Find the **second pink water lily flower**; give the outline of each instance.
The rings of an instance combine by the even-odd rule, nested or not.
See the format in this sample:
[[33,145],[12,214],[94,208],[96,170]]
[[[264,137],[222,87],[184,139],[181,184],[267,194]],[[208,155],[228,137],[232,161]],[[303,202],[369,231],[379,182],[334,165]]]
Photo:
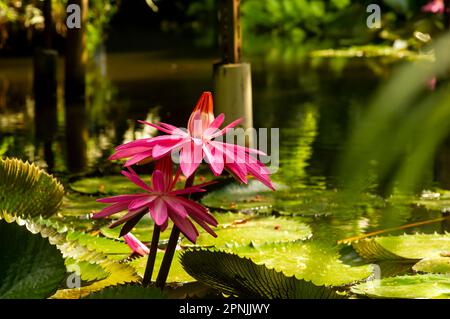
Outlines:
[[[174,189],[180,174],[179,170],[174,179],[172,176],[172,169],[170,161],[163,170],[156,168],[152,175],[152,185],[147,185],[132,169],[122,172],[129,180],[145,191],[144,193],[122,195],[99,199],[96,201],[101,203],[112,204],[93,216],[94,219],[103,218],[124,211],[129,212],[109,226],[112,228],[125,224],[120,235],[126,235],[138,222],[145,214],[150,213],[156,225],[160,226],[162,231],[166,230],[169,217],[188,239],[194,243],[199,234],[196,228],[189,218],[192,219],[209,233],[214,236],[217,236],[208,225],[217,226],[217,220],[210,214],[206,208],[194,201],[185,198],[184,195],[206,191],[202,187],[211,183],[207,183],[178,190]],[[167,168],[169,164],[171,168]]]
[[274,191],[274,187],[270,179],[270,172],[261,161],[256,158],[257,155],[266,155],[258,150],[220,141],[220,137],[239,124],[241,118],[220,129],[226,117],[222,113],[215,118],[213,112],[213,101],[211,92],[204,92],[198,102],[189,119],[186,131],[166,123],[154,124],[140,121],[167,134],[151,138],[138,140],[124,144],[116,148],[116,152],[109,159],[131,158],[126,162],[125,166],[145,163],[152,159],[158,159],[174,152],[180,152],[180,166],[184,176],[189,177],[194,173],[202,161],[206,160],[216,176],[220,175],[226,169],[242,182],[247,183],[247,175],[253,176]]
[[433,0],[421,8],[423,12],[426,12],[434,13],[436,14],[445,12],[445,7],[444,0]]

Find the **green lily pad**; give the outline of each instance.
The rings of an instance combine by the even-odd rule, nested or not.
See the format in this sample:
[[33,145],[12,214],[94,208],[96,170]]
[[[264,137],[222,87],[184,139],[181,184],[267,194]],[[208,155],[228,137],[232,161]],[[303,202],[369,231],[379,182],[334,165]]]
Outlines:
[[[216,214],[213,216],[219,216],[219,226],[215,230],[218,238],[215,238],[203,231],[197,240],[196,246],[210,247],[213,246],[219,248],[238,246],[256,245],[257,246],[268,243],[282,243],[307,239],[312,235],[311,230],[309,226],[296,220],[290,219],[271,217],[258,217],[254,215],[249,215],[228,213],[226,214]],[[187,246],[191,246],[190,242],[186,240],[181,244]]]
[[289,277],[282,273],[254,263],[249,259],[240,257],[234,254],[221,251],[199,250],[186,251],[181,258],[182,265],[189,273],[200,281],[229,295],[245,298],[253,298],[276,299],[284,298],[301,299],[341,299],[345,297],[341,294],[338,294],[332,287],[326,286],[319,286],[305,280],[300,280],[294,277]]
[[440,257],[436,258],[427,258],[420,261],[412,267],[415,272],[428,273],[443,274],[450,273],[450,257]]
[[71,232],[67,234],[66,240],[71,241],[75,241],[93,251],[101,253],[105,255],[109,258],[113,260],[121,260],[127,258],[132,252],[130,248],[122,241],[96,236],[94,236],[80,232]]
[[257,264],[262,264],[269,268],[272,268],[278,271],[282,271],[285,275],[307,280],[312,282],[317,285],[332,285],[337,286],[356,282],[368,278],[373,272],[372,266],[368,265],[353,267],[343,263],[340,259],[339,249],[323,242],[315,241],[305,241],[286,244],[272,244],[259,247],[240,247],[228,250],[241,256],[249,258]]
[[[274,192],[258,181],[253,180],[248,183],[248,185],[230,184],[218,190],[209,193],[202,198],[202,203],[208,207],[218,209],[235,211],[258,210],[271,211],[271,208],[274,202]],[[281,186],[277,185],[274,187],[278,188]]]
[[[183,268],[180,263],[180,252],[176,251],[174,258],[172,262],[167,281],[168,283],[173,282],[182,283],[191,282],[195,281]],[[142,278],[144,274],[147,261],[147,256],[138,258],[130,262],[129,265],[135,268],[137,272]],[[156,258],[155,265],[153,273],[152,280],[155,281],[165,252],[158,251]]]
[[352,244],[355,249],[363,258],[370,260],[387,260],[391,259],[418,260],[425,258],[439,257],[443,253],[450,251],[450,234],[415,234],[414,235],[388,236],[362,240]]
[[119,174],[117,175],[100,177],[96,177],[84,178],[74,182],[70,184],[70,188],[74,191],[79,193],[93,195],[116,195],[132,193],[137,193],[141,189],[134,184],[125,177]]
[[65,262],[68,272],[75,272],[83,280],[87,282],[95,281],[100,280],[107,278],[109,274],[99,265],[94,263],[90,263],[86,261],[77,261],[72,258],[66,258]]
[[351,288],[351,291],[356,294],[370,297],[385,298],[399,298],[422,299],[446,299],[450,298],[450,275],[423,274],[425,275],[404,276],[394,277],[371,281],[359,284]]
[[420,200],[415,201],[416,205],[422,206],[430,210],[436,210],[441,212],[446,213],[450,212],[450,190],[439,190],[435,192],[433,191],[424,191],[421,195]]
[[120,285],[122,286],[108,287],[98,292],[92,293],[83,299],[166,299],[166,295],[162,293],[160,289],[154,288],[148,288],[137,285]]
[[106,205],[101,203],[97,203],[95,198],[90,196],[86,196],[75,194],[68,194],[63,198],[63,202],[58,214],[60,214],[63,216],[84,216],[88,217],[92,214],[96,213],[106,207]]
[[[141,241],[147,243],[151,243],[154,226],[154,223],[150,216],[146,214],[131,231],[133,235],[137,237]],[[101,233],[106,237],[113,239],[118,239],[120,234],[121,227],[117,227],[112,229],[108,227],[110,226],[105,226],[100,229]],[[164,241],[169,239],[172,226],[171,222],[168,227],[164,232],[160,233],[160,241]]]
[[287,187],[282,184],[275,185],[277,191],[273,192],[257,181],[250,181],[248,185],[244,185],[230,184],[218,190],[209,193],[202,198],[202,203],[209,208],[233,211],[255,211],[263,213],[269,213],[274,211],[283,215],[316,216],[340,214],[353,214],[357,211],[364,210],[366,206],[375,207],[382,207],[386,204],[381,198],[373,195],[366,194],[362,195],[361,200],[363,204],[354,205],[339,200],[339,193],[334,191],[311,187]]

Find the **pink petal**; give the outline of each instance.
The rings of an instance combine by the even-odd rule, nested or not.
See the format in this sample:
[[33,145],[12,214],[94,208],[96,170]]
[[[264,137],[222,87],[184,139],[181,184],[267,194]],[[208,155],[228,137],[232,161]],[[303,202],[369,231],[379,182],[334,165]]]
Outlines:
[[223,124],[225,117],[226,116],[222,113],[217,117],[216,117],[212,123],[210,125],[204,132],[204,136],[210,136],[217,132],[218,132],[219,127]]
[[93,219],[97,219],[109,216],[127,209],[128,207],[129,202],[121,202],[112,205],[103,209],[92,217]]
[[182,203],[175,197],[165,197],[164,200],[168,206],[172,209],[172,211],[179,215],[180,217],[185,218],[188,216],[188,213]]
[[168,215],[166,203],[160,198],[159,198],[155,200],[153,204],[153,208],[150,210],[151,214],[152,217],[156,225],[160,226],[164,224],[167,220]]
[[193,173],[198,167],[202,161],[203,155],[202,147],[192,142],[184,145],[182,148],[180,159],[180,166],[183,173],[186,177],[190,177]]
[[130,202],[135,199],[140,198],[144,196],[148,196],[148,194],[128,194],[124,195],[121,195],[104,198],[97,199],[96,202],[105,203],[111,203],[122,202],[127,201],[125,202]]
[[152,201],[156,199],[156,196],[149,196],[147,195],[146,197],[142,197],[134,200],[130,203],[128,209],[131,210],[136,210],[149,205]]
[[131,157],[141,153],[151,151],[152,147],[148,146],[137,146],[139,147],[135,147],[125,148],[121,150],[117,151],[112,155],[109,158],[109,160],[113,160]]
[[213,172],[216,176],[218,176],[223,173],[224,165],[224,156],[220,149],[218,148],[214,148],[212,145],[208,144],[204,144],[203,146],[203,150],[205,154],[211,168]]
[[198,236],[198,232],[195,227],[192,223],[188,218],[181,218],[179,215],[175,214],[171,214],[171,216],[170,216],[174,223],[180,230],[191,242],[195,243]]
[[120,172],[136,185],[141,188],[150,192],[152,192],[152,190],[146,183],[141,180],[137,174],[133,173],[133,174],[126,171],[124,171]]
[[225,164],[225,169],[235,176],[235,178],[246,184],[248,183],[247,176],[246,178],[247,172],[247,168],[246,170],[245,165],[236,163],[229,163]]
[[170,134],[175,134],[183,136],[188,136],[187,132],[186,132],[179,128],[172,125],[165,123],[161,122],[158,124],[163,127],[173,132]]
[[207,209],[201,205],[193,201],[180,197],[179,200],[182,201],[190,216],[195,216],[211,225],[216,226],[218,224],[216,219],[210,214],[209,214]]
[[148,159],[152,157],[152,148],[148,149],[150,150],[144,152],[138,153],[125,163],[125,167],[128,167],[140,162],[146,159]]
[[211,92],[203,92],[194,109],[189,119],[188,124],[188,130],[191,136],[198,137],[203,135],[203,131],[207,129],[214,120],[213,107],[213,101]]
[[241,118],[234,121],[228,125],[223,128],[223,129],[218,132],[214,133],[210,138],[214,138],[224,134],[230,129],[238,125],[242,120],[242,118]]
[[152,175],[152,183],[154,191],[159,192],[164,192],[166,187],[164,180],[164,177],[163,173],[159,170],[155,170]]
[[149,248],[140,241],[133,235],[130,232],[123,237],[126,243],[132,250],[134,252],[142,256],[148,255],[149,253]]
[[157,124],[150,123],[146,121],[139,120],[138,122],[142,124],[144,124],[150,126],[154,128],[156,128],[156,129],[169,134],[172,134],[172,130],[164,128],[164,127],[156,125]]
[[114,228],[132,219],[138,215],[140,215],[144,214],[147,209],[140,209],[138,210],[129,210],[129,212],[124,216],[113,223],[108,227],[110,228]]
[[152,142],[153,138],[147,138],[145,139],[140,139],[123,144],[115,148],[117,149],[114,150],[118,151],[122,151],[128,149],[137,148],[141,147],[146,148],[149,146],[151,146],[151,140]]
[[190,140],[182,139],[180,140],[176,140],[158,144],[154,146],[152,154],[155,159],[161,158],[162,157],[168,154],[174,150],[180,147],[184,144],[188,142]]

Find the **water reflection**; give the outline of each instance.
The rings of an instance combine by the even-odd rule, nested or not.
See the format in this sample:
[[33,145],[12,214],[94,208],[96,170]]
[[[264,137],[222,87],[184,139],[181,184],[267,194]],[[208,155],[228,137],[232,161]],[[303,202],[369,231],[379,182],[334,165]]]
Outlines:
[[[62,176],[96,170],[105,166],[113,146],[133,139],[151,136],[156,132],[136,123],[136,119],[155,121],[160,119],[183,127],[201,91],[211,89],[212,58],[187,59],[183,58],[169,58],[153,53],[126,53],[107,55],[107,67],[102,63],[88,74],[87,103],[62,105],[62,92],[58,91],[57,99],[44,102],[31,100],[31,63],[7,62],[15,67],[1,68],[0,79],[0,155],[14,156],[33,161]],[[308,199],[317,207],[326,196],[331,196],[335,186],[334,171],[339,153],[349,133],[350,123],[358,120],[375,88],[390,74],[390,68],[379,61],[343,61],[309,60],[284,62],[274,58],[256,57],[252,59],[254,120],[254,127],[279,127],[281,140],[280,151],[281,169],[275,178],[301,191],[308,188],[318,191]],[[408,205],[395,205],[395,211],[366,202],[362,202],[351,208],[333,211],[334,215],[320,218],[305,218],[313,227],[315,238],[332,241],[366,232],[439,217],[440,213],[419,209],[412,210]],[[436,160],[433,177],[444,187],[450,187],[450,173],[448,169],[450,146],[448,142],[442,148]],[[450,230],[449,220],[408,230],[427,232]]]

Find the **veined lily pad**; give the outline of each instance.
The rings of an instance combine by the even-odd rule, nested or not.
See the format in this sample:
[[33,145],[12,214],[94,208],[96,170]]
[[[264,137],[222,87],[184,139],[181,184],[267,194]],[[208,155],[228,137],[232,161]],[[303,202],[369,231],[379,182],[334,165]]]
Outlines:
[[373,272],[372,266],[367,265],[352,267],[343,263],[339,258],[338,248],[325,243],[312,240],[308,241],[285,244],[272,244],[259,247],[241,247],[229,250],[236,253],[240,256],[247,257],[257,264],[264,264],[266,267],[281,271],[288,276],[296,275],[296,278],[303,279],[310,281],[317,285],[332,285],[337,286],[356,282],[368,278]]
[[[227,210],[242,211],[260,210],[271,211],[271,208],[274,202],[274,192],[259,182],[253,180],[247,185],[231,184],[210,193],[203,197],[202,202],[205,205],[212,208]],[[279,184],[274,187],[278,188]]]
[[265,267],[261,265],[257,265],[250,260],[233,254],[220,251],[196,250],[184,252],[181,258],[182,265],[189,273],[200,281],[227,294],[247,298],[256,298],[277,299],[281,298],[316,299],[338,299],[343,298],[343,295],[337,293],[333,288],[325,286],[318,286],[306,280],[300,280],[294,277],[289,277],[280,272]]
[[439,234],[416,234],[414,235],[390,236],[367,239],[354,243],[353,246],[363,258],[370,260],[385,260],[392,259],[419,260],[425,258],[439,257],[442,253],[450,251],[450,234],[441,235]]
[[202,199],[202,203],[210,208],[234,211],[256,211],[266,213],[274,211],[283,215],[317,216],[339,214],[352,212],[353,215],[356,210],[362,210],[365,206],[376,207],[382,207],[386,203],[380,198],[373,195],[366,194],[360,199],[365,204],[356,206],[339,200],[338,193],[331,190],[317,189],[304,187],[302,188],[290,188],[281,184],[276,185],[277,191],[273,192],[257,181],[252,181],[247,185],[243,185],[231,184],[208,194]]
[[429,191],[424,191],[421,195],[420,200],[416,201],[415,204],[419,205],[431,210],[437,210],[443,212],[450,212],[450,190],[439,190],[435,192]]
[[98,292],[93,293],[83,299],[166,299],[166,296],[162,293],[160,289],[156,288],[148,288],[137,285],[120,285],[122,286],[109,287],[102,290]]
[[446,275],[424,274],[426,275],[403,276],[387,278],[379,280],[375,280],[359,284],[351,288],[351,291],[356,294],[370,297],[387,298],[439,299],[446,298],[450,298],[450,276]]
[[65,263],[68,272],[75,272],[79,276],[80,276],[83,281],[89,282],[93,281],[100,280],[107,278],[109,274],[99,265],[94,263],[90,263],[86,261],[77,261],[72,258],[66,258]]
[[[292,219],[269,217],[258,217],[254,215],[249,215],[228,213],[226,214],[214,214],[219,217],[219,227],[214,229],[219,237],[215,238],[203,231],[199,237],[196,244],[198,246],[223,248],[237,246],[257,245],[256,246],[268,243],[283,243],[299,240],[303,240],[308,238],[312,235],[310,227],[305,224]],[[190,242],[186,240],[182,244],[186,246],[191,246]]]
[[[152,239],[152,236],[154,227],[154,223],[149,214],[145,215],[132,230],[132,234],[136,236],[139,240],[143,242],[150,243]],[[101,233],[106,237],[113,239],[118,239],[120,234],[121,227],[117,227],[112,229],[107,226],[100,228]],[[171,222],[168,227],[164,232],[160,233],[160,241],[167,240],[169,239],[172,226]]]
[[98,212],[102,209],[106,207],[106,205],[101,203],[97,203],[95,198],[90,196],[86,196],[75,194],[68,194],[63,198],[63,203],[58,214],[60,214],[63,216],[84,216],[88,217],[92,214]]
[[122,241],[114,240],[107,238],[100,237],[87,234],[80,232],[68,232],[66,239],[69,241],[75,241],[91,250],[104,254],[109,258],[113,260],[121,260],[127,258],[132,252],[128,246]]
[[427,258],[420,261],[412,267],[416,272],[429,273],[443,274],[450,273],[450,257],[439,257],[435,258]]
[[77,181],[71,183],[70,187],[73,191],[84,194],[95,195],[101,194],[102,195],[115,195],[140,192],[138,191],[141,189],[131,182],[125,177],[119,174],[117,175],[100,177],[96,177],[84,178]]
[[[176,282],[180,283],[191,282],[195,281],[183,268],[180,263],[179,259],[180,255],[179,250],[175,254],[169,273],[167,282]],[[138,258],[130,262],[129,265],[135,268],[138,274],[143,277],[148,259],[146,255],[145,257]],[[164,252],[158,251],[156,258],[152,279],[154,282],[159,271],[160,265],[164,256]]]

